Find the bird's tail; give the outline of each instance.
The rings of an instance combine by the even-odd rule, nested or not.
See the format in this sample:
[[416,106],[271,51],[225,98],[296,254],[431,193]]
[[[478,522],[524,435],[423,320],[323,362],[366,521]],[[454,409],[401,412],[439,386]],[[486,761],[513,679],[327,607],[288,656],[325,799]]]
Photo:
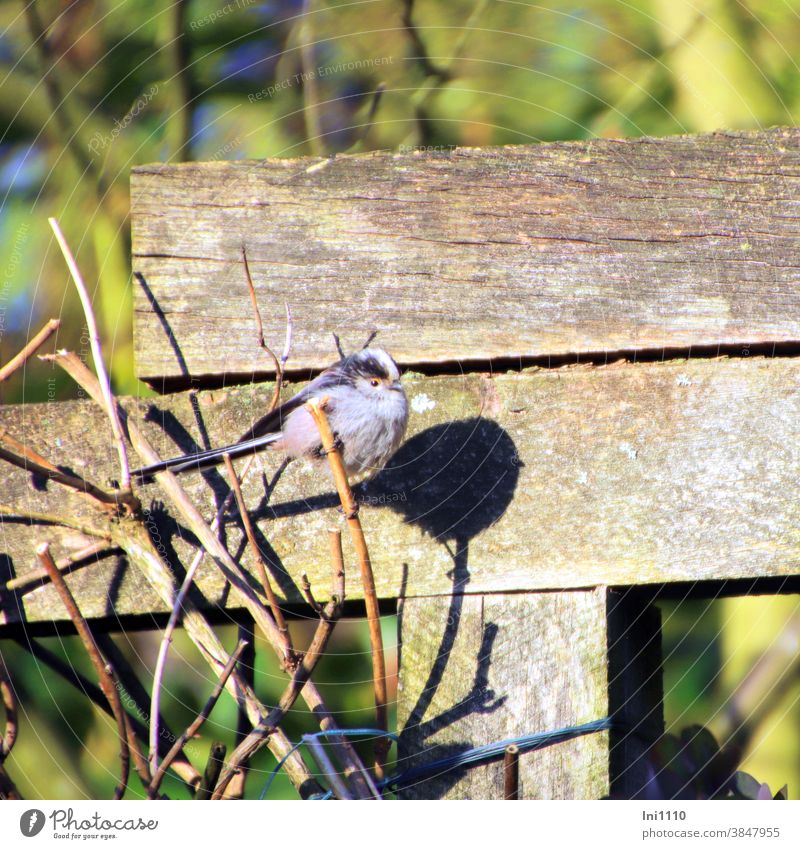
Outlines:
[[152,482],[156,474],[163,471],[170,471],[174,473],[180,473],[186,471],[200,471],[222,463],[224,454],[229,454],[233,459],[260,451],[281,438],[283,433],[276,432],[246,440],[227,446],[172,458],[132,471],[131,474],[138,484],[146,484]]

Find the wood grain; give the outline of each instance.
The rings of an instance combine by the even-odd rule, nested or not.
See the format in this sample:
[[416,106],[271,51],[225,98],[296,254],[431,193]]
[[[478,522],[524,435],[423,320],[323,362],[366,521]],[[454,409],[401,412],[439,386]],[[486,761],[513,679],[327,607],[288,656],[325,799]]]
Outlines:
[[322,368],[335,358],[330,332],[337,331],[351,350],[361,344],[371,328],[380,329],[379,339],[402,364],[415,364],[707,346],[800,342],[800,291],[796,284],[800,258],[800,129],[632,140],[601,140],[481,149],[339,156],[328,162],[308,159],[149,165],[134,169],[131,186],[134,269],[144,282],[134,280],[136,371],[145,380],[266,373],[273,367],[254,345],[254,329],[240,256],[241,243],[246,243],[269,343],[280,348],[284,332],[284,301],[291,303],[296,322],[291,369]]
[[[800,502],[796,495],[800,450],[800,358],[750,358],[590,366],[459,377],[403,377],[411,407],[408,437],[388,469],[361,491],[361,518],[372,556],[378,594],[383,598],[643,584],[797,575],[800,570]],[[281,476],[266,505],[262,474],[249,476],[243,490],[257,523],[259,541],[278,596],[299,603],[298,576],[307,570],[317,599],[329,597],[329,573],[326,528],[343,522],[332,485],[325,473],[296,462]],[[145,417],[148,436],[164,457],[201,444],[220,445],[246,430],[268,402],[272,386],[266,385],[200,393],[193,401],[188,394],[125,403],[133,416]],[[0,408],[0,425],[48,458],[101,482],[115,475],[115,461],[103,415],[86,402]],[[164,610],[142,577],[122,561],[111,559],[79,570],[67,578],[87,617]],[[50,540],[56,557],[84,546],[87,541],[75,533],[2,521],[5,580],[34,567],[33,543]],[[86,503],[4,464],[0,469],[3,500],[29,510],[64,511],[88,517]],[[186,564],[194,548],[192,535],[163,510],[155,484],[140,493],[171,562]],[[3,593],[4,620],[49,621],[63,616],[50,587],[23,594]],[[206,516],[212,516],[228,488],[219,472],[182,476],[188,491]],[[225,583],[213,565],[207,562],[198,575],[198,604],[226,603]],[[227,546],[236,558],[244,548],[238,522],[226,525]],[[455,579],[453,554],[464,550],[467,568]],[[279,461],[269,453],[260,459],[269,480]],[[350,583],[347,598],[360,598],[360,586]],[[356,562],[346,540],[345,562]]]
[[[468,748],[533,733],[554,730],[607,717],[609,710],[606,653],[606,592],[600,589],[593,591],[410,599],[403,604],[401,619],[401,658],[398,697],[399,771],[455,754]],[[609,732],[601,732],[520,755],[520,799],[599,799],[610,793]],[[408,799],[503,799],[502,760],[457,772],[449,772],[406,788],[400,795]]]

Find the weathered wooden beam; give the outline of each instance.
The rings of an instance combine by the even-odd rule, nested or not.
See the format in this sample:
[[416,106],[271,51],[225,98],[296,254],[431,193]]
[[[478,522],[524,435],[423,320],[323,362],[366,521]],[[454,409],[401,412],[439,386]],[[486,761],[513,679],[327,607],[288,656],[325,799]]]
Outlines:
[[403,364],[571,355],[612,351],[800,342],[799,239],[800,129],[790,128],[755,132],[651,139],[609,140],[402,154],[385,152],[323,160],[279,160],[148,165],[133,169],[131,189],[134,270],[143,276],[135,285],[136,373],[161,387],[163,379],[187,380],[189,376],[266,373],[271,367],[253,343],[251,313],[239,251],[245,241],[269,339],[278,347],[284,335],[284,301],[290,302],[297,321],[292,368],[322,368],[332,360],[331,330],[339,331],[349,348],[359,346],[371,328],[380,329],[380,339]]
[[[382,598],[586,587],[791,576],[800,572],[800,503],[795,494],[800,447],[800,358],[749,358],[527,370],[523,373],[404,378],[412,410],[408,438],[389,467],[361,491],[363,525],[370,545],[378,592]],[[306,570],[319,600],[330,592],[326,527],[342,521],[328,476],[299,463],[292,464],[266,500],[262,474],[251,475],[243,488],[260,530],[260,542],[280,597],[299,602],[298,577]],[[155,447],[166,457],[203,442],[217,446],[244,432],[267,403],[272,387],[261,386],[125,402],[133,415],[142,418]],[[2,407],[0,425],[50,459],[101,482],[117,474],[103,413],[86,402]],[[121,560],[112,559],[76,571],[68,579],[87,617],[163,611],[142,577]],[[92,516],[84,502],[4,464],[0,468],[2,500],[24,509]],[[6,553],[6,579],[34,567],[33,543],[50,539],[57,556],[86,544],[80,534],[2,521],[2,548]],[[141,491],[166,553],[175,562],[187,563],[195,545],[191,534],[164,510],[155,484]],[[3,593],[4,621],[61,619],[61,606],[49,586],[25,594]],[[183,476],[186,487],[206,516],[212,516],[228,488],[220,472]],[[205,563],[196,583],[207,604],[227,603],[226,586],[215,566]],[[244,547],[237,523],[226,526],[227,544],[236,557]],[[454,584],[454,551],[467,546],[467,569]],[[261,455],[268,479],[279,463],[273,455]],[[361,588],[351,580],[347,597],[357,599]]]
[[[650,610],[638,610],[639,618],[623,615],[624,599],[610,601],[605,588],[586,591],[409,599],[402,604],[400,621],[401,658],[398,694],[399,772],[413,768],[480,746],[521,736],[579,725],[611,716],[619,728],[558,743],[520,756],[520,799],[586,799],[636,795],[645,778],[643,751],[664,730],[661,713],[660,636],[656,627],[642,643],[643,622],[650,622]],[[503,768],[501,760],[468,769],[445,771],[401,789],[401,797],[414,799],[447,798],[503,799]]]

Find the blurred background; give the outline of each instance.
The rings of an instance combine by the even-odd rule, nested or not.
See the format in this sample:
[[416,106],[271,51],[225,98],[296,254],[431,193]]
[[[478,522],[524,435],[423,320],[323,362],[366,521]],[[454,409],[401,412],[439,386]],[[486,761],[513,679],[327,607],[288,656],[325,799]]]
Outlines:
[[[0,10],[0,363],[9,359],[51,316],[62,319],[56,346],[80,350],[85,331],[82,313],[46,220],[58,216],[93,296],[115,389],[119,394],[148,394],[133,374],[128,180],[132,166],[155,161],[251,159],[428,146],[527,144],[553,140],[676,134],[797,124],[800,113],[800,0],[560,0],[544,3],[380,0],[264,3],[236,0],[137,3],[130,0],[6,0]],[[668,729],[676,733],[693,724],[707,725],[721,743],[736,736],[743,749],[743,767],[775,790],[788,783],[792,799],[800,786],[800,689],[797,660],[800,629],[797,596],[664,603],[665,698]],[[115,737],[81,697],[8,640],[0,648],[20,690],[23,708],[21,739],[13,754],[13,776],[27,797],[72,798],[109,796],[114,786]],[[370,669],[366,632],[357,621],[340,624],[330,654],[315,677],[346,725],[370,724]],[[165,712],[171,726],[181,729],[197,713],[211,687],[204,664],[181,634],[172,649]],[[11,381],[0,385],[2,403],[24,403],[76,394],[71,383],[33,359]],[[198,744],[198,766],[212,738],[232,740],[236,709],[224,696]],[[118,643],[131,659],[152,673],[158,634],[123,634]],[[282,676],[259,645],[255,683],[267,703],[280,693]],[[71,638],[51,637],[45,644],[93,677],[81,647]],[[287,730],[292,738],[312,726],[304,714],[293,715]],[[394,620],[384,621],[386,646],[396,646]],[[249,782],[248,796],[258,796],[264,775]],[[293,795],[279,779],[269,796]],[[221,630],[227,645],[235,644],[235,625]],[[271,768],[269,756],[260,756],[253,773]]]

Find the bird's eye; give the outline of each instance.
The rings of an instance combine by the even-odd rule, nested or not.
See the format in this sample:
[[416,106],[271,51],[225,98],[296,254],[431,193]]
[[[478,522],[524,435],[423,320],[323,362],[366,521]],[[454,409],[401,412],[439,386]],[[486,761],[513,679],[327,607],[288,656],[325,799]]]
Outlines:
[[377,387],[380,385],[380,381],[378,379],[374,378],[370,380],[370,383],[372,387]]

